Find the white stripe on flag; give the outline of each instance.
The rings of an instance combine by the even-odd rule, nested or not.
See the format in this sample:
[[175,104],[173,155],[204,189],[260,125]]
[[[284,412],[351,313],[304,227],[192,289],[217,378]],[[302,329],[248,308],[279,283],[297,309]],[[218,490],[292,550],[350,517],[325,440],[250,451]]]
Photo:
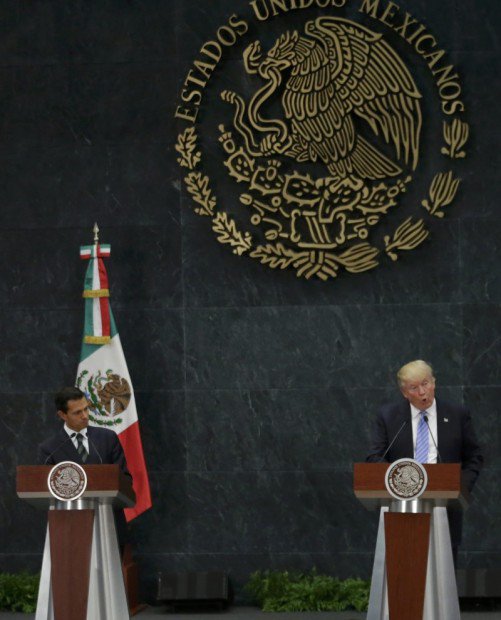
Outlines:
[[[96,297],[93,301],[93,336],[102,336],[102,320],[100,304],[100,299]],[[93,290],[97,290],[101,289],[100,282],[98,264],[98,260],[94,258],[93,271]]]
[[102,336],[102,321],[100,303],[99,297],[93,300],[93,336]]

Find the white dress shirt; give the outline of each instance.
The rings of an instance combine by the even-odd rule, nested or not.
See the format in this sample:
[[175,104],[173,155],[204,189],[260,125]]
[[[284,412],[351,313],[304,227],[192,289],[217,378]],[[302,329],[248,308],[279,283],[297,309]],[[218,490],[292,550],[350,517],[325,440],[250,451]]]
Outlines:
[[[439,440],[437,432],[437,414],[436,401],[435,398],[432,404],[426,411],[426,414],[428,419],[429,429],[431,436],[429,436],[429,447],[427,463],[433,464],[438,462],[438,455],[435,443],[438,445]],[[421,410],[411,404],[412,429],[413,439],[413,447],[415,452],[417,437],[417,431]]]
[[[71,429],[64,423],[64,429],[71,438],[71,440],[76,448],[78,449],[78,441],[76,437],[76,431]],[[89,443],[87,435],[87,427],[78,432],[83,436],[83,445],[89,454]],[[75,437],[71,437],[74,433]]]

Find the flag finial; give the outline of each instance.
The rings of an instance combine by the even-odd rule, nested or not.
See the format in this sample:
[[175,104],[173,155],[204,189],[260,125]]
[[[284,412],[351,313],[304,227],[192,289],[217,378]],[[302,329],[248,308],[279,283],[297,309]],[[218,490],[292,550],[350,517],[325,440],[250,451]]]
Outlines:
[[99,228],[97,223],[96,221],[93,228],[94,236],[94,244],[97,245],[98,245],[99,239]]

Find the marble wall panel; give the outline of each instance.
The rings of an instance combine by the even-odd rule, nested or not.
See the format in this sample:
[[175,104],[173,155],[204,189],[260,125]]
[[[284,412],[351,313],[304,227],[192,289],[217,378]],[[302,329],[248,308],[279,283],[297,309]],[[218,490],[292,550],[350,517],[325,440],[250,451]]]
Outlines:
[[501,552],[495,552],[483,551],[481,552],[466,552],[461,554],[464,567],[470,569],[490,569],[499,570],[499,566],[501,565]]
[[39,65],[29,64],[25,66],[15,67],[8,66],[0,68],[0,86],[2,94],[1,117],[1,126],[2,130],[0,144],[12,150],[21,145],[44,145],[45,147],[60,144],[64,142],[75,142],[75,137],[67,121],[66,107],[71,94],[69,77],[70,71],[67,66],[56,64]]
[[[47,308],[81,307],[83,321],[83,302],[81,298],[85,268],[80,259],[76,237],[81,231],[56,230],[16,230],[0,230],[0,304],[5,308],[38,308],[42,299]],[[76,284],[80,278],[81,283],[79,292]],[[74,260],[67,260],[70,255]]]
[[463,180],[461,190],[458,195],[461,217],[466,218],[500,218],[499,203],[496,198],[494,189],[498,181],[498,173],[501,163],[499,146],[500,130],[500,118],[499,95],[496,89],[485,87],[490,83],[492,76],[501,70],[501,61],[497,52],[463,52],[459,56],[465,103],[467,112],[467,120],[470,124],[470,136],[467,146],[467,157],[458,169]]
[[57,50],[56,25],[54,17],[54,4],[45,2],[28,3],[20,5],[16,0],[6,0],[2,6],[3,18],[0,33],[0,66],[7,66],[15,64],[54,63],[57,58]]
[[144,308],[120,310],[114,313],[129,371],[135,390],[142,391],[149,391],[179,389],[184,386],[183,324],[182,312],[178,309],[170,310],[152,310]]
[[185,398],[184,391],[180,390],[135,392],[135,395],[144,452],[148,471],[152,473],[169,472],[181,472],[187,469],[187,425],[184,402]]
[[501,444],[500,413],[499,405],[501,401],[501,387],[477,386],[479,387],[465,388],[465,402],[471,410],[478,439],[483,451],[485,461],[484,466],[486,470],[493,470],[499,472],[501,469],[501,455],[500,448]]
[[499,39],[496,27],[500,22],[499,5],[493,0],[485,0],[479,3],[474,0],[455,0],[455,5],[454,18],[452,22],[456,48],[465,51],[473,52],[477,51],[488,52],[497,50]]
[[146,61],[152,62],[161,58],[171,58],[176,55],[177,45],[175,31],[183,3],[179,0],[148,0],[148,11],[144,5],[132,3],[125,4],[119,0],[94,0],[63,5],[49,2],[38,2],[20,5],[14,0],[6,0],[3,4],[4,17],[0,40],[0,56],[4,65],[50,64],[67,61],[69,57],[73,63],[84,63]]
[[[4,358],[0,366],[0,380],[5,391],[22,392],[27,384],[37,391],[55,390],[62,385],[71,385],[75,379],[79,358],[83,320],[81,311],[67,310],[63,311],[49,310],[42,312],[35,310],[12,310],[0,309],[0,319],[4,325],[9,325],[10,332],[3,342]],[[114,312],[133,385],[138,390],[161,390],[179,388],[183,386],[183,365],[180,344],[182,340],[182,325],[179,311],[132,310]],[[53,338],[46,337],[49,332]]]
[[181,4],[180,0],[148,0],[147,11],[144,4],[124,3],[119,0],[92,0],[88,2],[74,2],[65,6],[63,10],[54,9],[58,40],[59,59],[71,58],[74,63],[88,63],[146,61],[153,62],[159,59],[171,59],[176,53],[175,25],[179,18]]
[[4,553],[0,553],[0,571],[12,573],[27,572],[34,574],[40,572],[42,563],[42,548],[39,553],[21,553],[23,554],[15,553],[10,554]]
[[501,237],[501,218],[496,220],[490,219],[474,219],[461,222],[461,248],[462,270],[461,284],[463,300],[468,303],[494,303],[499,304],[501,300],[501,274],[499,268],[501,258],[498,241]]
[[81,313],[74,310],[46,310],[42,312],[38,309],[13,309],[0,308],[0,323],[5,329],[2,340],[2,359],[0,363],[0,382],[3,391],[16,393],[54,391],[62,385],[71,385],[75,378],[79,357],[83,324]]
[[[401,397],[395,386],[391,388],[349,389],[299,389],[254,391],[242,390],[205,390],[187,391],[186,398],[187,423],[189,430],[188,453],[188,469],[196,471],[342,471],[351,471],[353,462],[365,460],[370,444],[370,431],[378,409],[383,403],[398,401]],[[461,402],[461,389],[438,386],[437,393],[438,397],[454,402]],[[493,413],[485,424],[492,423]],[[475,394],[467,395],[470,400],[474,400]],[[493,453],[498,449],[494,441]]]
[[76,141],[86,143],[135,143],[139,142],[164,143],[172,140],[173,110],[169,110],[167,102],[171,101],[172,93],[177,87],[177,75],[171,71],[171,62],[166,60],[156,63],[133,63],[87,64],[79,66],[77,71],[71,72],[69,76],[71,96],[65,111],[68,125],[75,136]]
[[[54,428],[56,423],[55,407],[53,406],[52,395],[42,392],[25,393],[21,392],[2,392],[0,410],[0,449],[2,453],[2,459],[0,463],[0,476],[1,484],[11,485],[10,477],[14,476],[17,465],[36,464],[37,446],[50,432],[49,428]],[[4,499],[3,491],[0,495]]]
[[443,384],[461,384],[460,357],[457,352],[461,342],[460,312],[457,307],[444,304],[429,306],[402,306],[290,307],[187,310],[186,318],[187,383],[190,388],[212,388],[235,387],[251,388],[332,387],[379,386],[394,375],[392,364],[396,369],[408,359],[423,358],[432,360],[443,373]]
[[0,219],[4,227],[23,230],[35,228],[65,228],[77,226],[91,229],[94,221],[98,221],[101,228],[121,226],[164,225],[169,227],[168,254],[171,261],[177,260],[172,254],[179,245],[179,193],[171,164],[174,158],[173,148],[168,149],[162,144],[147,144],[98,146],[69,144],[48,149],[26,145],[4,146],[0,144],[0,162],[2,173],[3,206]]
[[189,533],[189,499],[187,491],[187,477],[185,472],[159,472],[150,472],[149,476],[152,499],[154,508],[143,513],[129,528],[130,539],[135,549],[141,549],[142,553],[155,555],[160,552],[165,553],[182,553],[188,549]]
[[464,306],[463,312],[464,334],[464,345],[463,349],[465,385],[495,386],[499,384],[499,370],[501,363],[501,339],[499,335],[501,328],[501,314],[499,304],[469,304]]
[[[170,308],[177,309],[183,304],[180,237],[176,234],[179,230],[179,222],[170,214],[166,214],[165,225],[142,227],[138,226],[123,228],[118,235],[120,242],[112,247],[113,271],[110,264],[109,274],[113,308]],[[109,229],[108,235],[114,236],[117,229]],[[106,229],[103,233],[103,242],[106,237]]]
[[[350,471],[354,461],[364,460],[369,448],[369,419],[388,396],[383,389],[361,390],[326,390],[291,389],[287,390],[240,391],[234,390],[210,390],[188,391],[186,403],[188,425],[190,429],[188,460],[190,470],[201,471],[329,471],[338,470]],[[372,401],[371,410],[366,406]]]
[[62,144],[93,145],[107,143],[172,143],[174,124],[174,101],[169,111],[168,103],[179,86],[177,72],[172,72],[172,62],[166,59],[153,63],[132,63],[31,65],[27,67],[2,68],[0,72],[0,84],[4,93],[10,93],[3,106],[2,125],[2,142],[9,145],[13,143],[34,146],[58,146]]
[[464,517],[464,549],[469,552],[480,552],[501,553],[501,540],[499,533],[501,526],[501,503],[499,479],[499,471],[489,470],[483,470],[477,481],[473,493],[473,499]]
[[[92,219],[88,218],[88,228],[60,228],[5,231],[0,230],[0,305],[6,307],[37,308],[42,300],[46,308],[70,308],[81,311],[83,327],[84,307],[82,293],[87,262],[79,259],[79,246],[93,243]],[[104,262],[109,276],[112,308],[130,306],[165,307],[180,305],[182,296],[179,237],[175,233],[175,226],[141,227],[135,226],[120,229],[101,227],[100,239],[106,243],[111,237],[118,240],[112,244],[112,256]]]
[[29,505],[15,495],[15,478],[13,477],[7,489],[7,493],[1,501],[0,514],[2,521],[0,528],[0,535],[2,539],[2,553],[17,554],[42,554],[44,545],[47,521],[47,512]]
[[190,553],[215,553],[222,549],[228,552],[252,553],[273,552],[318,552],[352,550],[364,550],[372,541],[376,523],[353,495],[351,473],[333,472],[250,472],[236,473],[226,472],[190,474],[189,486],[190,508]]
[[16,466],[37,464],[37,445],[49,433],[54,421],[54,415],[51,409],[50,399],[43,392],[31,393],[18,392],[20,393],[2,393],[0,400],[0,450],[2,454],[0,465],[0,527],[1,553],[15,553],[19,554],[40,553],[43,546],[46,518],[44,512],[30,506],[16,496]]

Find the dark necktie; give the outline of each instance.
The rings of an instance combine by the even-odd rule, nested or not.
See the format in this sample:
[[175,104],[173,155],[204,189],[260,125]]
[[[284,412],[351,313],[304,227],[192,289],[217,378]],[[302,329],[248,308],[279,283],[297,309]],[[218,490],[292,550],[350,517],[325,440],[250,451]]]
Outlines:
[[84,437],[82,434],[78,433],[77,432],[76,437],[78,445],[77,450],[80,456],[83,463],[85,463],[88,457],[88,453],[83,443]]

